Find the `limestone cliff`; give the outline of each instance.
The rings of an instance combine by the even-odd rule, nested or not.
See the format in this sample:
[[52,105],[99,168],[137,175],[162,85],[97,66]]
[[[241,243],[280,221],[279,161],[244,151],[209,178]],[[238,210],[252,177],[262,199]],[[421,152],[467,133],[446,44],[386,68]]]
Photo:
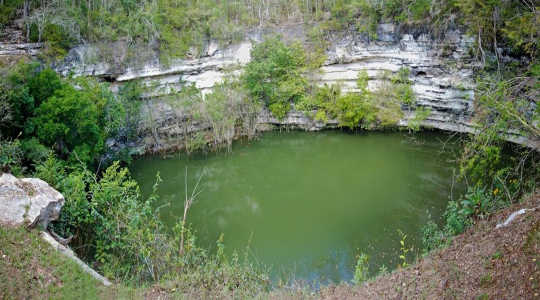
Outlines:
[[[422,124],[423,126],[458,132],[471,132],[475,130],[470,118],[474,112],[474,87],[473,70],[475,66],[473,58],[469,55],[472,39],[457,31],[447,32],[444,39],[436,40],[425,34],[403,32],[393,24],[380,24],[377,30],[377,40],[371,41],[361,34],[350,32],[336,34],[327,52],[327,59],[319,73],[312,75],[319,84],[341,83],[345,91],[354,91],[358,72],[365,69],[369,76],[369,86],[372,90],[381,84],[383,71],[395,72],[404,66],[411,70],[409,78],[416,95],[416,106],[430,108],[431,114]],[[180,147],[184,132],[178,125],[189,117],[170,105],[170,95],[188,84],[194,84],[205,93],[226,76],[241,73],[241,66],[249,62],[252,45],[263,38],[267,31],[255,30],[248,33],[243,41],[225,46],[209,41],[197,58],[172,60],[165,65],[161,64],[157,52],[151,48],[138,50],[135,58],[127,56],[125,46],[121,43],[110,48],[106,58],[98,46],[82,45],[71,50],[66,59],[55,67],[61,74],[87,75],[100,77],[111,82],[114,87],[133,80],[139,80],[149,88],[144,95],[141,128],[142,138],[140,146],[142,152],[167,150]],[[278,120],[263,109],[258,119],[259,128],[263,129],[273,125],[293,127],[312,131],[337,126],[335,120],[324,123],[312,119],[303,113],[293,110],[282,120]],[[302,26],[293,26],[273,30],[289,40],[307,39]],[[510,134],[506,139],[535,147],[535,143],[519,136]],[[397,125],[405,126],[414,113],[405,108],[403,118]],[[194,122],[188,132],[207,129],[209,125]]]

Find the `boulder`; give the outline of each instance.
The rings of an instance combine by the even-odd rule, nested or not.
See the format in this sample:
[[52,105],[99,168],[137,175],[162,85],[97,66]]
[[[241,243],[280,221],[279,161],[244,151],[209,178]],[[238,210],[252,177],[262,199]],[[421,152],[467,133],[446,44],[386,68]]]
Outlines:
[[24,178],[20,179],[10,174],[5,173],[0,176],[0,225],[16,226],[25,224],[31,227],[39,226],[43,228],[47,228],[48,224],[59,217],[60,211],[64,203],[64,199],[63,195],[50,186],[43,180],[35,178]]

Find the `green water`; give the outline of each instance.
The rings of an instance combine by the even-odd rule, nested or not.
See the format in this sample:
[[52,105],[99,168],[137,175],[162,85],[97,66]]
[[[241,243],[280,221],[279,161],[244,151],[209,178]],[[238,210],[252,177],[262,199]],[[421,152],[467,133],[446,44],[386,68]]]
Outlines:
[[[276,132],[266,133],[256,141],[234,144],[232,153],[202,154],[189,157],[178,155],[170,158],[150,157],[139,159],[132,166],[132,173],[146,194],[150,192],[156,173],[160,172],[163,182],[159,187],[160,205],[170,203],[161,210],[163,221],[170,226],[179,219],[183,211],[185,166],[188,166],[188,185],[192,188],[202,171],[202,192],[190,211],[188,220],[193,226],[202,245],[213,248],[220,234],[224,233],[226,249],[230,254],[234,248],[243,251],[249,240],[253,260],[271,267],[272,278],[298,279],[321,282],[351,280],[356,256],[360,250],[370,256],[370,269],[373,274],[383,265],[392,270],[399,261],[399,229],[408,235],[406,242],[417,249],[421,246],[421,228],[428,220],[429,213],[435,221],[439,220],[451,193],[453,168],[452,153],[456,146],[445,142],[449,137],[438,133],[423,133],[413,136],[403,133],[381,133],[355,134],[331,131],[317,133],[295,132],[282,133]],[[453,196],[459,195],[459,187],[454,186]]]

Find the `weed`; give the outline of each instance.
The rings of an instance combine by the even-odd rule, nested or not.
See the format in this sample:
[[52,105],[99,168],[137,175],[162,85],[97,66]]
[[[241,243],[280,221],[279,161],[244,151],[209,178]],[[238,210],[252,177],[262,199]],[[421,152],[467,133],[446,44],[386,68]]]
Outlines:
[[477,300],[489,300],[489,298],[488,294],[484,293],[476,297]]
[[491,274],[486,274],[480,278],[480,284],[482,287],[486,287],[490,285],[493,281]]
[[401,265],[402,268],[406,268],[409,264],[407,262],[407,256],[409,252],[413,250],[413,247],[407,247],[405,243],[407,236],[407,235],[400,230],[398,228],[398,232],[400,235],[400,253],[399,257],[402,262]]
[[492,259],[497,260],[497,259],[501,259],[503,255],[500,251],[496,251],[492,256]]
[[362,283],[368,279],[369,265],[368,261],[369,259],[367,255],[363,253],[360,253],[357,257],[357,259],[353,281],[353,283],[358,284]]

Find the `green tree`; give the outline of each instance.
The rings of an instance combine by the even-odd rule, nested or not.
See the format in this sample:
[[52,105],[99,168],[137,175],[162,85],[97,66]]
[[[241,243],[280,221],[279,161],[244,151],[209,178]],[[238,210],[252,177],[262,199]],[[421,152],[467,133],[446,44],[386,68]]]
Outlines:
[[278,37],[267,38],[264,42],[258,44],[252,49],[251,53],[252,61],[246,65],[242,79],[248,91],[252,97],[265,103],[276,117],[283,118],[290,109],[291,103],[295,103],[304,97],[307,87],[307,80],[304,74],[307,68],[306,57],[303,49],[301,45],[296,43],[289,46],[285,45]]
[[34,101],[34,106],[37,107],[43,102],[54,94],[54,92],[62,87],[62,83],[57,73],[53,70],[49,68],[45,68],[45,69],[39,72],[35,75],[30,77],[28,82],[29,94],[33,97]]
[[102,151],[104,143],[104,134],[103,129],[99,126],[100,116],[98,109],[98,105],[94,102],[91,95],[82,91],[77,90],[70,85],[66,85],[43,103],[36,111],[36,116],[31,120],[36,129],[37,136],[41,142],[56,149],[62,156],[67,157],[74,161],[80,160],[84,162],[89,163],[96,159]]

